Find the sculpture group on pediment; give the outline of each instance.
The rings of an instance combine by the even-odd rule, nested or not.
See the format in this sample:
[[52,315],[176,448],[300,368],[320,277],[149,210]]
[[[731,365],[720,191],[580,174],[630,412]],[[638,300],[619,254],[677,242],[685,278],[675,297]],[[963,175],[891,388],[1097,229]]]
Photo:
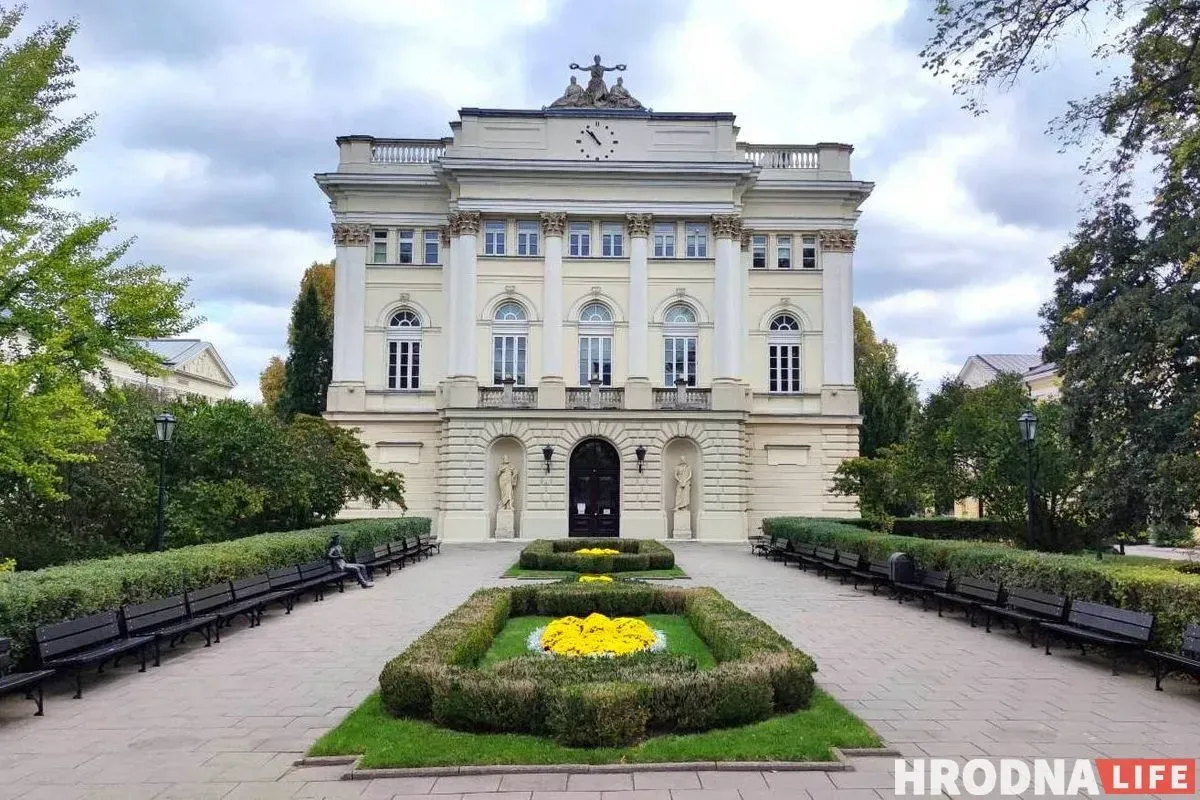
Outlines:
[[550,108],[592,108],[637,110],[645,108],[635,99],[624,85],[622,77],[618,77],[614,86],[610,88],[605,84],[604,73],[610,71],[626,71],[626,65],[620,64],[611,67],[603,66],[601,56],[595,55],[593,64],[584,67],[574,62],[568,66],[571,70],[589,72],[590,78],[586,88],[580,85],[575,76],[571,76],[570,81],[562,96],[551,104]]

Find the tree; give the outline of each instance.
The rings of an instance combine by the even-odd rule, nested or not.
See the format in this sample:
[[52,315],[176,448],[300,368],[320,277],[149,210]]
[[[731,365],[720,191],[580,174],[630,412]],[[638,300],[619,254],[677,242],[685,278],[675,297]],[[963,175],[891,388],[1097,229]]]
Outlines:
[[859,395],[860,412],[863,418],[860,436],[860,454],[869,457],[875,455],[881,449],[903,441],[917,415],[919,401],[914,377],[899,370],[895,345],[886,339],[879,341],[869,320],[857,306],[854,310],[854,346],[855,380]]
[[267,365],[259,375],[260,391],[264,405],[270,409],[275,410],[283,391],[286,374],[286,364],[279,356],[272,356]]
[[330,323],[322,311],[316,284],[309,282],[294,305],[289,340],[290,355],[286,363],[284,386],[278,405],[280,413],[289,417],[296,413],[319,415],[325,410],[326,392],[332,377],[332,339]]
[[323,313],[332,326],[334,303],[335,269],[334,262],[313,262],[306,270],[301,281],[301,293],[311,284],[315,287]]
[[62,121],[56,114],[72,96],[75,64],[65,51],[76,30],[75,23],[41,25],[22,40],[12,41],[24,9],[0,9],[0,195],[0,490],[12,493],[27,489],[41,497],[61,497],[61,465],[90,458],[88,450],[106,437],[105,418],[89,403],[82,384],[84,374],[103,373],[104,357],[116,358],[151,374],[162,369],[155,356],[133,340],[177,335],[195,324],[183,299],[186,282],[165,281],[161,267],[121,263],[130,242],[107,247],[101,243],[116,231],[112,219],[86,220],[55,207],[53,202],[71,193],[61,184],[74,170],[67,157],[92,135],[92,115]]

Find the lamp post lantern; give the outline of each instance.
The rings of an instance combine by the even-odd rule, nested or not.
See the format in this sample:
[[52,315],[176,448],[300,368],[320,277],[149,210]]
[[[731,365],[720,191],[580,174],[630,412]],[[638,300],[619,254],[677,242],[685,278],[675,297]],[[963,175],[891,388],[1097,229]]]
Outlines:
[[1033,447],[1037,429],[1037,418],[1031,411],[1025,411],[1018,419],[1018,423],[1021,439],[1025,446],[1026,454],[1026,498],[1027,508],[1026,531],[1026,544],[1029,549],[1033,549],[1035,544],[1034,521],[1035,494],[1034,487]]
[[155,437],[159,443],[159,472],[157,518],[156,549],[162,551],[165,547],[165,526],[164,521],[165,499],[165,467],[166,447],[171,441],[176,423],[175,417],[167,412],[154,417]]

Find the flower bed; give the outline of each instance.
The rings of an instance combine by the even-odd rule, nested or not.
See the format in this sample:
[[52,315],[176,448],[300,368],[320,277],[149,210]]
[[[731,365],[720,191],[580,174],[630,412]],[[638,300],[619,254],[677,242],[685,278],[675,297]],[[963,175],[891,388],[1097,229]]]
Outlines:
[[593,613],[584,618],[570,616],[558,618],[530,635],[530,650],[560,657],[623,657],[637,652],[660,651],[665,649],[665,638],[640,618],[626,617],[610,618],[598,613]]
[[[534,540],[521,551],[519,567],[527,570],[570,571],[590,574],[672,569],[675,565],[674,553],[663,544],[652,540],[622,539],[590,539],[573,538],[554,540]],[[587,554],[579,551],[609,551],[605,553]]]
[[[766,624],[732,604],[713,589],[666,589],[620,582],[607,585],[567,583],[479,591],[386,665],[380,677],[380,697],[392,716],[431,720],[446,727],[465,731],[527,733],[548,736],[565,745],[585,747],[626,745],[653,733],[684,732],[743,725],[807,707],[813,691],[814,662]],[[510,617],[530,615],[587,617],[593,613],[629,617],[657,614],[683,615],[716,657],[716,667],[701,671],[690,657],[645,651],[614,658],[549,658],[538,654],[509,659],[486,669],[476,666]]]

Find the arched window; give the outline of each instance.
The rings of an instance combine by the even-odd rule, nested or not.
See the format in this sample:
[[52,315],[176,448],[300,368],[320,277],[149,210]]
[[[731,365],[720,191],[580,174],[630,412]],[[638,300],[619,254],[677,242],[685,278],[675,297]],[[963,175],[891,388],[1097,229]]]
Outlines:
[[599,378],[602,385],[608,386],[612,385],[612,363],[613,317],[611,310],[601,302],[590,302],[581,311],[579,317],[579,385],[586,385],[594,378]]
[[493,383],[499,385],[507,378],[513,378],[515,385],[525,385],[527,378],[527,361],[528,319],[524,308],[518,303],[511,301],[505,301],[496,308],[492,324],[493,340]]
[[696,386],[697,340],[697,318],[694,310],[686,304],[676,304],[668,308],[664,316],[664,386],[673,387],[681,380],[689,386]]
[[394,390],[414,390],[420,388],[420,370],[421,324],[419,316],[409,309],[400,309],[393,314],[389,321],[387,333],[387,388]]
[[800,350],[802,330],[799,322],[795,316],[783,312],[772,319],[769,326],[768,341],[769,391],[775,393],[799,393],[802,389]]

